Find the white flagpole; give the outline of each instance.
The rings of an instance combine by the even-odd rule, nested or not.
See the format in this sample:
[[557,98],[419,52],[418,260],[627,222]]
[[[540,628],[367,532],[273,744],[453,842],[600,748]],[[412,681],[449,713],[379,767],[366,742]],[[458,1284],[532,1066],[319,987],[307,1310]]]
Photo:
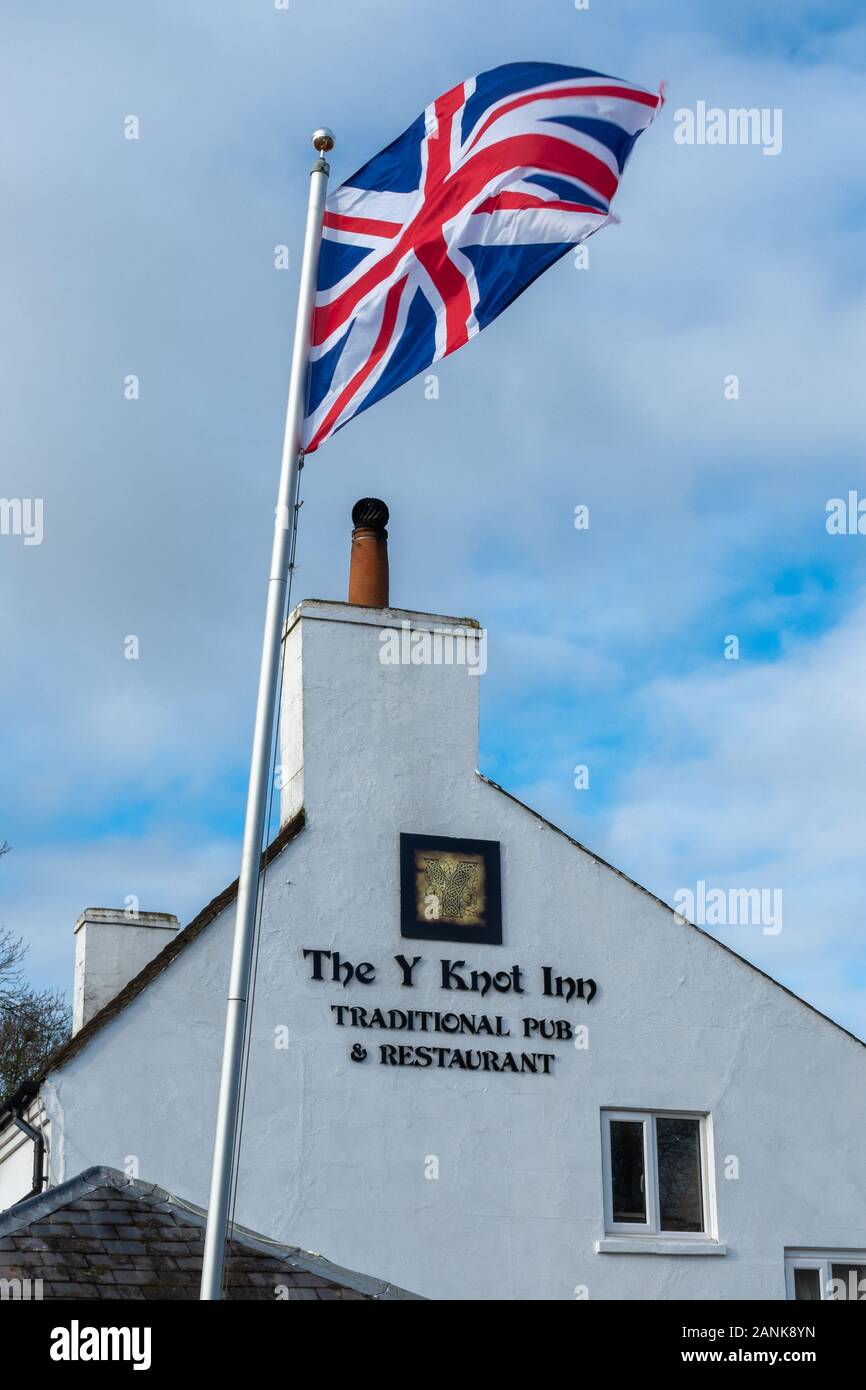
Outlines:
[[232,959],[200,1296],[201,1300],[220,1300],[238,1120],[238,1110],[263,836],[270,784],[270,769],[293,518],[297,492],[312,318],[329,166],[324,157],[336,144],[332,132],[321,128],[311,138],[319,157],[312,169],[275,523],[243,840]]

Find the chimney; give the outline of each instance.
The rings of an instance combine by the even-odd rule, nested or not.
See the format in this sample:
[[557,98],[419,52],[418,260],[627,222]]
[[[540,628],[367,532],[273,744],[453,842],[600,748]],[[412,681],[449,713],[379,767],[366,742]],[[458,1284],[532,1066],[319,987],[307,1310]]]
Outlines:
[[[476,788],[480,676],[486,668],[486,635],[476,620],[389,607],[387,541],[388,509],[380,499],[362,498],[354,507],[349,602],[303,600],[288,617],[285,631],[280,720],[280,758],[277,773],[283,825],[303,808],[310,831],[321,817],[341,827],[347,863],[353,823],[372,819],[388,837],[397,819],[409,826],[422,822],[430,833],[447,833],[448,810],[457,777]],[[418,805],[422,787],[426,804]]]
[[353,526],[348,597],[349,604],[370,608],[387,608],[389,604],[389,567],[387,546],[389,511],[384,502],[376,498],[363,498],[356,503],[352,511]]
[[179,927],[178,919],[171,914],[132,912],[121,909],[88,908],[75,923],[75,951],[73,1013],[73,1034],[77,1032],[160,952],[173,938]]

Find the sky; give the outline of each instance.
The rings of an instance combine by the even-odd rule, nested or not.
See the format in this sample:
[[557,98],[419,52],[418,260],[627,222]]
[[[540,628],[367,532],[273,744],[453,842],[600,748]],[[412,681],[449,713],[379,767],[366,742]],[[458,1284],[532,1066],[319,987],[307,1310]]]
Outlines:
[[[477,339],[437,366],[439,399],[426,400],[422,377],[377,405],[324,445],[307,467],[294,597],[345,597],[351,506],[360,495],[382,495],[391,507],[392,602],[402,607],[477,617],[488,630],[488,670],[482,681],[481,770],[670,903],[682,888],[759,888],[783,893],[782,930],[712,925],[718,937],[861,1037],[866,1037],[866,697],[866,536],[828,534],[827,502],[866,488],[864,469],[866,134],[861,117],[866,25],[860,4],[762,0],[530,0],[288,0],[121,0],[45,1],[5,12],[0,134],[8,202],[0,233],[5,310],[0,381],[3,498],[43,499],[43,543],[0,534],[0,837],[13,847],[0,863],[0,923],[28,940],[34,983],[71,987],[74,921],[86,906],[120,906],[129,895],[185,921],[236,876],[313,127],[334,129],[333,186],[399,134],[432,98],[469,75],[512,60],[559,61],[666,88],[666,108],[638,143],[614,205],[621,222],[592,237],[587,269],[566,256]],[[677,112],[699,104],[782,111],[782,148],[677,143]],[[589,529],[574,529],[575,506],[589,507]],[[123,138],[127,116],[138,116],[139,140]],[[128,375],[139,377],[139,400],[123,396]],[[289,246],[289,270],[274,267],[278,245]],[[124,658],[127,636],[139,638],[139,660]],[[589,768],[589,787],[575,788],[575,767]]]

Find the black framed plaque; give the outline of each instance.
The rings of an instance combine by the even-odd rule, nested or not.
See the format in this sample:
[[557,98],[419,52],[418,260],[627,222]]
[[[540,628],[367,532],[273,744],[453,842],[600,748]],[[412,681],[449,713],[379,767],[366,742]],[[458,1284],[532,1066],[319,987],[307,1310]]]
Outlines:
[[500,843],[492,841],[412,834],[400,834],[401,899],[401,937],[413,939],[465,943],[502,944]]

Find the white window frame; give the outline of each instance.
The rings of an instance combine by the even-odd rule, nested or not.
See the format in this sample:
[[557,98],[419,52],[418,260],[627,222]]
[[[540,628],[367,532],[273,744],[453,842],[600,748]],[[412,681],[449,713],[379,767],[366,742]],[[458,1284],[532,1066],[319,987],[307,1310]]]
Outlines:
[[[663,1110],[605,1109],[601,1111],[605,1233],[614,1236],[648,1237],[655,1241],[672,1241],[698,1244],[717,1239],[715,1208],[715,1187],[712,1163],[713,1146],[710,1115],[706,1112]],[[699,1121],[699,1131],[703,1228],[699,1233],[661,1230],[658,1184],[656,1122],[657,1118],[675,1118]],[[641,1122],[643,1126],[644,1172],[647,1222],[614,1222],[613,1210],[610,1128],[611,1121]]]
[[[866,1265],[866,1250],[860,1249],[793,1249],[785,1251],[785,1277],[787,1301],[795,1301],[794,1269],[818,1269],[819,1275],[820,1301],[836,1301],[830,1291],[833,1263],[840,1263],[858,1265]],[[865,1294],[858,1301],[864,1301]]]

